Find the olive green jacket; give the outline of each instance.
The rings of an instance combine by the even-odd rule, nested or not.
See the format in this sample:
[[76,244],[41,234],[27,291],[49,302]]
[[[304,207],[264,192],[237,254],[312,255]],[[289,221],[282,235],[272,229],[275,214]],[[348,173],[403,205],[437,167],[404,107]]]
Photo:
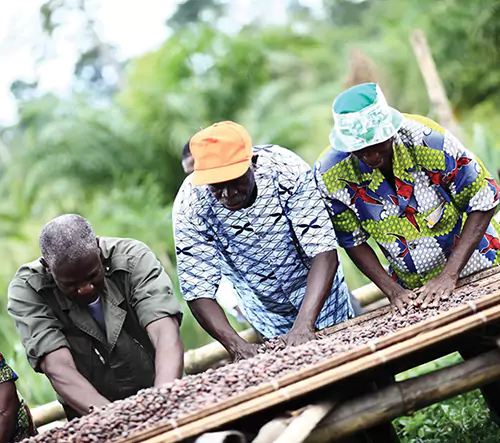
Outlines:
[[79,371],[102,395],[112,401],[124,398],[154,384],[154,349],[145,328],[152,322],[167,316],[181,316],[180,307],[173,294],[171,282],[160,263],[146,245],[136,240],[128,239],[100,237],[99,244],[105,271],[105,286],[101,296],[106,327],[106,333],[93,319],[88,308],[79,306],[59,292],[50,274],[46,272],[39,260],[25,265],[19,269],[9,287],[8,296],[8,311],[13,319],[31,365],[35,370],[40,372],[40,361],[47,354],[63,347],[69,348]]

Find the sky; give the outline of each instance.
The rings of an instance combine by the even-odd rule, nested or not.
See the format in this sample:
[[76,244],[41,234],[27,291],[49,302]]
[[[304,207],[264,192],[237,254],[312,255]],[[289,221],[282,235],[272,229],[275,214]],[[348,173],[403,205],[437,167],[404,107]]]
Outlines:
[[[62,15],[56,18],[64,25],[56,29],[52,40],[48,40],[42,31],[40,20],[40,7],[45,0],[0,0],[0,126],[14,124],[17,117],[16,105],[9,88],[12,82],[19,79],[29,82],[38,79],[40,92],[52,92],[63,95],[71,92],[71,83],[74,67],[79,51],[87,43],[83,35],[84,24],[81,15],[76,13]],[[165,21],[175,10],[178,0],[90,0],[91,9],[95,22],[95,30],[101,40],[114,46],[119,60],[125,60],[155,49],[168,37],[168,29],[165,25]],[[285,11],[287,0],[233,0],[229,2],[228,18],[220,24],[231,30],[258,16],[270,24],[281,24],[286,20]],[[320,4],[322,0],[302,0],[302,4],[314,7]],[[76,0],[65,0],[69,3]]]

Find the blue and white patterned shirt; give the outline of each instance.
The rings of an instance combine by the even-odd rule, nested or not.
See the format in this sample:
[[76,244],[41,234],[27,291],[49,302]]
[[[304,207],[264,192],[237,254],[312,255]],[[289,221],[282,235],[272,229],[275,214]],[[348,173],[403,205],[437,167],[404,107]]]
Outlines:
[[[182,294],[187,301],[202,298],[214,299],[222,274],[231,281],[240,297],[243,313],[252,326],[267,338],[287,333],[293,325],[305,294],[308,271],[313,257],[321,253],[336,249],[338,245],[333,226],[315,183],[311,169],[300,157],[288,150],[275,145],[253,147],[257,160],[253,167],[258,191],[256,201],[249,207],[234,212],[224,208],[212,195],[207,186],[192,186],[189,176],[184,182],[176,198],[173,214],[178,273]],[[317,330],[354,317],[342,269],[340,264],[330,293],[316,321]]]

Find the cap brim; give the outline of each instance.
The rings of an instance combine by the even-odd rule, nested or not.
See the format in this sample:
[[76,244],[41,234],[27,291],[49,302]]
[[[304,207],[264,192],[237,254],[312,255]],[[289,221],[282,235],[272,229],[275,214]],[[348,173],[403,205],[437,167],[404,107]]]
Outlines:
[[391,118],[394,129],[394,131],[391,135],[384,139],[378,140],[373,143],[368,143],[365,145],[356,149],[351,149],[342,142],[336,134],[335,127],[332,131],[329,138],[331,146],[335,150],[348,153],[357,151],[376,144],[381,143],[385,141],[394,136],[401,127],[404,117],[399,111],[391,107],[390,106]]
[[243,162],[208,170],[195,170],[192,175],[192,184],[196,186],[221,183],[232,180],[243,176],[247,171],[250,165],[250,159]]

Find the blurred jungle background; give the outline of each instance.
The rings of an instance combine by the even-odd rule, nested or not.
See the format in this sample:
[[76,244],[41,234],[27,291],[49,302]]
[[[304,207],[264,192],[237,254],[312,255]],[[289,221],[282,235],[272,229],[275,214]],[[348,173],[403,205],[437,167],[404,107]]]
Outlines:
[[[61,213],[76,212],[88,218],[99,235],[140,238],[154,250],[177,287],[171,218],[171,205],[184,176],[180,163],[182,146],[195,131],[216,121],[231,119],[247,127],[255,144],[272,142],[294,150],[311,164],[327,145],[332,123],[331,102],[345,88],[364,81],[377,81],[384,89],[391,105],[403,111],[437,118],[409,38],[414,29],[423,29],[464,141],[487,165],[495,176],[500,165],[500,2],[496,0],[287,0],[186,0],[182,1],[26,0],[15,3],[2,0],[0,7],[0,215],[0,350],[20,376],[18,387],[30,405],[41,404],[56,398],[48,382],[29,368],[12,322],[5,312],[7,285],[20,264],[38,258],[37,235],[45,222]],[[404,441],[445,441],[446,431],[456,441],[499,441],[478,396],[474,393],[397,423]],[[181,328],[186,349],[198,347],[210,341],[187,311]],[[344,254],[343,263],[351,290],[367,283]],[[459,419],[449,418],[453,410]],[[484,431],[484,439],[475,436]]]

